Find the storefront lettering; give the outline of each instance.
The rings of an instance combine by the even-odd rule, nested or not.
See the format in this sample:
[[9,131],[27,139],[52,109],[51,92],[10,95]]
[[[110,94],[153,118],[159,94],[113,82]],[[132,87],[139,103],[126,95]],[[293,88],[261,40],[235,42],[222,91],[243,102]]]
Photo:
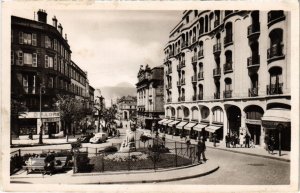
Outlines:
[[28,112],[26,113],[25,113],[21,115],[19,115],[19,117],[20,119],[25,118],[40,118],[40,116],[43,118],[55,118],[60,117],[60,113],[58,112],[42,112],[40,115],[40,112]]
[[268,128],[272,129],[276,129],[276,127],[280,124],[284,126],[285,127],[289,127],[289,123],[285,122],[270,121],[262,121],[262,126]]
[[261,120],[249,119],[245,119],[245,123],[247,124],[260,125],[261,125]]

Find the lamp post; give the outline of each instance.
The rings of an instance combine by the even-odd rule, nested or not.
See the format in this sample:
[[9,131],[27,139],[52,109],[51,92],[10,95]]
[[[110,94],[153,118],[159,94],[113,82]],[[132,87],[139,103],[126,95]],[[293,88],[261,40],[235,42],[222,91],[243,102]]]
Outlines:
[[103,109],[103,103],[104,97],[102,96],[99,97],[98,95],[97,98],[99,98],[99,102],[100,108],[96,110],[98,110],[98,132],[101,131],[102,133],[102,129],[100,127],[100,120]]
[[40,128],[39,136],[39,140],[38,144],[43,144],[43,138],[42,140],[43,134],[43,129],[44,127],[42,121],[42,95],[44,92],[44,88],[46,87],[42,84],[40,85],[39,94],[39,117],[41,125]]

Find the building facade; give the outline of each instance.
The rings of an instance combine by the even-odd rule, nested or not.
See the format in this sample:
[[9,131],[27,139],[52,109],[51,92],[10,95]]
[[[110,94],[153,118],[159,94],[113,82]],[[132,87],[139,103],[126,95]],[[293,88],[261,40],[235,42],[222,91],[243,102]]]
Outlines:
[[256,145],[263,146],[266,135],[271,135],[275,137],[277,144],[281,143],[283,149],[289,150],[291,141],[290,114],[291,105],[290,82],[291,53],[290,42],[290,13],[285,11],[262,11],[228,10],[224,11],[216,10],[189,10],[183,12],[182,19],[169,34],[169,41],[164,50],[166,57],[164,61],[165,75],[165,118],[161,123],[172,132],[177,131],[197,136],[201,135],[201,131],[208,134],[216,133],[219,140],[223,141],[226,134],[239,136],[240,140],[247,132]]
[[164,70],[162,66],[155,67],[151,69],[147,64],[143,70],[142,66],[138,73],[138,83],[136,84],[137,92],[137,116],[138,124],[147,129],[152,129],[153,124],[154,124],[163,117],[164,113],[164,98],[163,94],[164,94],[163,90],[164,84]]
[[[11,17],[11,99],[25,105],[28,111],[18,116],[17,124],[12,127],[12,134],[18,136],[26,136],[30,133],[37,135],[40,130],[40,126],[44,124],[43,134],[57,134],[62,130],[61,126],[60,113],[55,110],[58,95],[82,96],[90,98],[84,92],[80,93],[74,90],[74,81],[82,83],[75,78],[73,72],[74,64],[71,60],[71,50],[67,39],[67,35],[63,36],[63,29],[62,25],[57,23],[55,15],[52,20],[53,24],[51,25],[47,23],[47,12],[40,9],[37,13],[37,21],[14,16]],[[86,80],[86,75],[82,77],[83,84]],[[77,71],[83,71],[79,69]]]
[[132,118],[134,119],[136,118],[137,104],[137,98],[134,96],[124,96],[119,99],[117,99],[117,104],[116,102],[117,110],[117,117],[121,120],[127,120]]

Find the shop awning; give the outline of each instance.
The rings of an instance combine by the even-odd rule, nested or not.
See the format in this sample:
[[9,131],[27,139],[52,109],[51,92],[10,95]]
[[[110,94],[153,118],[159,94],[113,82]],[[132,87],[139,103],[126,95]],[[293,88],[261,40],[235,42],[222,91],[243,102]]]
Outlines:
[[162,124],[162,123],[167,121],[169,119],[163,119],[159,121],[158,124]]
[[183,127],[185,128],[183,129],[187,130],[191,130],[191,128],[195,126],[197,123],[189,123]]
[[261,119],[262,121],[262,126],[269,129],[276,129],[278,125],[282,125],[285,127],[289,127],[291,122],[290,111],[289,109],[282,109],[276,108],[278,109],[270,109],[266,111]]
[[175,120],[168,120],[162,123],[162,124],[166,126],[167,124],[173,122]]
[[169,123],[168,122],[168,126],[172,126],[171,127],[175,125],[181,121],[174,121]]
[[198,131],[200,131],[208,125],[206,124],[202,124],[200,123],[198,124],[193,127],[193,130]]
[[185,121],[181,122],[177,125],[176,126],[177,129],[183,129],[183,125],[184,126],[188,124],[188,122],[183,122]]
[[214,125],[210,125],[204,129],[206,130],[206,131],[214,133],[212,132],[214,132],[222,127],[223,126]]

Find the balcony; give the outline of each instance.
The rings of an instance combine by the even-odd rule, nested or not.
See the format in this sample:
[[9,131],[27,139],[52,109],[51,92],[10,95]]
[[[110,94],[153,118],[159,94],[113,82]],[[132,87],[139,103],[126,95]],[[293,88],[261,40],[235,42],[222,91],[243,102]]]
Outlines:
[[270,27],[272,25],[285,19],[285,16],[283,11],[272,11],[268,12],[268,27]]
[[278,84],[273,84],[267,85],[267,95],[270,95],[283,94],[282,90],[283,86],[283,83],[276,83]]
[[179,103],[181,101],[181,97],[179,95],[178,100]]
[[181,86],[181,81],[177,81],[177,85],[178,87]]
[[249,88],[248,91],[248,96],[250,97],[254,97],[258,96],[258,87],[253,87],[255,88]]
[[25,93],[28,94],[36,94],[36,87],[32,86],[23,86],[24,90]]
[[273,46],[267,50],[267,57],[268,63],[269,63],[276,60],[283,59],[284,57],[283,50],[283,46],[285,45],[279,44],[273,44],[275,45],[271,45]]
[[226,35],[224,38],[224,47],[225,47],[233,43],[232,36],[231,32],[230,34]]
[[224,74],[228,73],[233,72],[232,65],[232,61],[228,61],[230,62],[225,63],[223,67],[224,71]]
[[172,84],[167,84],[166,87],[167,91],[169,89],[172,89]]
[[213,71],[213,76],[216,77],[220,77],[221,75],[221,68],[214,68]]
[[185,101],[185,96],[182,96],[181,99],[181,101]]
[[188,47],[188,43],[189,42],[185,41],[183,43],[182,41],[181,48],[183,49]]
[[185,85],[185,79],[181,79],[181,84],[182,86]]
[[177,65],[177,71],[180,71],[181,68],[180,65],[181,64]]
[[214,23],[214,28],[218,27],[220,24],[220,20],[215,20]]
[[200,71],[198,74],[198,79],[199,81],[204,79],[204,75],[203,71]]
[[191,45],[195,43],[196,43],[197,39],[196,41],[196,37],[195,35],[192,39],[192,44]]
[[181,68],[185,67],[185,60],[183,60],[179,62],[179,67]]
[[174,57],[174,52],[170,52],[169,57],[170,58]]
[[204,57],[203,52],[203,50],[199,50],[198,53],[198,59],[200,59]]
[[192,101],[196,101],[197,97],[198,96],[194,95],[193,94]]
[[197,55],[193,55],[195,56],[192,56],[192,63],[197,63]]
[[197,83],[197,75],[196,74],[191,77],[191,82],[193,83]]
[[223,93],[223,98],[232,98],[232,90],[225,90]]
[[248,57],[247,60],[247,67],[249,68],[256,67],[260,65],[260,55],[255,55],[251,57]]
[[220,92],[216,92],[215,94],[214,92],[214,99],[220,99]]
[[249,38],[254,36],[255,34],[256,39],[260,33],[260,23],[255,23],[257,24],[253,24],[249,26],[248,27],[248,35],[247,37]]
[[201,94],[198,94],[198,100],[203,100],[203,93],[199,93]]
[[214,45],[213,48],[213,53],[215,54],[219,54],[221,51],[221,43],[218,43]]
[[169,98],[167,100],[168,103],[172,102],[172,100],[173,99]]
[[167,70],[167,74],[171,74],[172,72],[172,68],[168,68]]

